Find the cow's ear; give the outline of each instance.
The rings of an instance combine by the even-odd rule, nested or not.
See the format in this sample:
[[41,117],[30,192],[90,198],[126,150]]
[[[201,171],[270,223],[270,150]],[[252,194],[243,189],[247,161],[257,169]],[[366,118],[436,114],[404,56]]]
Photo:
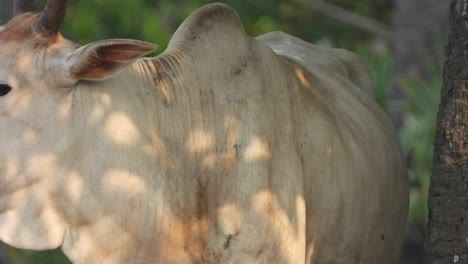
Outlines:
[[69,77],[76,80],[102,80],[111,77],[139,58],[156,50],[157,46],[142,41],[121,39],[114,39],[95,42],[79,48],[69,55],[66,62],[68,70]]

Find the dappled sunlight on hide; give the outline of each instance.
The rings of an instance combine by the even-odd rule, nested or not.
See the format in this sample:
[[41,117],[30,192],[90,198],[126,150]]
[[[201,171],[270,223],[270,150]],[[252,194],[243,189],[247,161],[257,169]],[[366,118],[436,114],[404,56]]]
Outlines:
[[186,145],[190,152],[195,153],[203,152],[212,149],[215,143],[213,135],[209,132],[203,129],[193,129],[191,133],[189,134]]
[[[26,56],[22,55],[24,56],[17,56],[15,62],[15,67],[17,71],[22,72],[26,72],[30,71],[32,65],[34,65],[34,59],[36,59],[32,56]],[[18,83],[15,84],[18,85]]]
[[138,129],[133,122],[126,113],[120,112],[113,112],[109,117],[106,122],[104,127],[104,131],[107,137],[114,143],[120,145],[124,145],[129,146],[136,143],[140,138],[140,133]]
[[219,227],[223,234],[237,234],[243,225],[244,223],[244,214],[243,209],[238,205],[233,203],[227,204],[220,205],[220,206],[217,210],[217,215],[219,223]]
[[[17,95],[7,99],[7,105],[10,110],[10,114],[15,117],[17,117],[23,114],[28,110],[32,103],[33,95],[32,91],[29,87],[25,89],[23,87],[28,81],[22,78],[11,78],[8,82],[14,87],[21,87],[21,94],[15,94]],[[33,57],[24,55],[16,57],[15,63],[15,67],[13,69],[14,72],[22,73],[25,76],[30,70],[33,64]]]
[[333,145],[330,144],[326,146],[326,150],[325,151],[326,157],[328,161],[332,160],[334,152],[333,151]]
[[[7,243],[19,247],[40,250],[54,248],[60,245],[63,238],[63,228],[66,221],[56,212],[54,204],[55,202],[49,191],[49,186],[54,184],[51,180],[47,181],[42,181],[38,179],[31,179],[25,175],[17,174],[15,178],[22,178],[22,185],[17,181],[13,184],[8,186],[8,193],[2,193],[0,196],[2,203],[7,202],[6,208],[3,209],[0,215],[0,238]],[[45,155],[43,156],[38,156],[38,162],[44,162],[50,165],[54,162],[49,156]],[[28,164],[37,164],[36,161],[29,159]],[[28,167],[27,170],[34,170]]]
[[33,96],[31,92],[29,91],[26,91],[22,92],[21,96],[13,96],[9,98],[7,98],[6,103],[8,111],[8,115],[12,116],[13,117],[19,117],[24,114],[28,111],[32,103]]
[[[46,176],[48,174],[54,175],[59,172],[58,159],[56,154],[50,153],[40,154],[33,155],[28,158],[26,166],[26,173],[29,175],[40,177]],[[48,177],[43,177],[46,179]]]
[[57,115],[60,120],[66,120],[72,117],[73,104],[72,103],[72,99],[71,97],[70,98],[66,98],[66,99],[61,101],[58,106],[57,111]]
[[211,152],[204,157],[201,163],[203,166],[209,169],[214,169],[215,166],[218,159],[217,160],[217,155]]
[[0,236],[1,240],[11,245],[19,247],[37,250],[42,250],[54,248],[59,246],[63,238],[63,229],[64,221],[55,211],[45,197],[30,194],[28,191],[21,191],[14,195],[15,204],[12,205],[12,209],[2,213],[0,216]]
[[270,190],[262,190],[253,195],[250,200],[255,211],[259,217],[261,217],[269,231],[274,233],[277,238],[278,248],[285,259],[293,259],[299,255],[304,255],[305,236],[306,218],[306,205],[304,197],[300,196],[296,196],[293,212],[295,212],[296,223],[292,221],[291,217],[287,214],[286,209],[279,204],[279,198]]
[[257,136],[253,136],[250,141],[244,153],[244,159],[249,162],[253,162],[255,161],[268,159],[271,155],[271,152],[267,142],[263,140],[259,137]]
[[23,133],[22,135],[22,139],[26,144],[31,145],[38,143],[38,139],[39,140],[37,132],[34,129],[30,128],[26,128]]
[[20,159],[18,156],[8,156],[2,165],[2,171],[0,189],[0,195],[4,195],[9,193],[11,188],[10,183],[11,185],[13,181],[17,182],[18,180],[17,178],[21,168]]
[[144,153],[153,158],[158,158],[160,154],[160,153],[164,153],[166,150],[166,145],[155,130],[150,130],[148,133],[149,142],[144,145],[143,148]]
[[[246,132],[239,129],[240,124],[238,118],[230,117],[225,117],[224,128],[222,133],[199,128],[192,129],[188,135],[185,145],[190,154],[195,154],[199,157],[201,165],[209,169],[213,169],[218,164],[222,164],[228,168],[232,168],[239,162],[245,162],[249,163],[267,160],[272,157],[270,147],[267,141],[256,135],[251,136],[247,141],[248,143],[242,146],[239,144],[240,134]],[[223,136],[219,138],[214,137],[216,133]]]
[[101,93],[100,95],[99,93],[99,97],[94,105],[91,113],[89,119],[92,123],[97,123],[101,122],[102,118],[104,118],[104,116],[109,109],[108,109],[111,105],[111,99],[110,95],[105,93]]
[[[100,256],[87,263],[115,263],[110,259],[113,257],[129,254],[124,250],[129,245],[135,243],[134,239],[116,220],[112,215],[100,215],[99,219],[95,219],[91,222],[76,223],[78,224],[72,228],[68,229],[63,241],[62,248],[65,252],[68,251],[67,256],[73,259],[85,259],[89,258],[89,255]],[[112,238],[112,242],[108,240]]]
[[312,86],[303,68],[300,66],[296,64],[293,65],[293,66],[296,77],[298,78],[302,86],[306,88],[307,89],[312,89]]
[[305,222],[304,216],[305,208],[305,200],[301,197],[297,197],[296,202],[296,206],[295,211],[299,217],[298,219],[298,223],[292,223],[284,209],[279,205],[277,196],[269,190],[262,190],[252,196],[251,201],[253,207],[259,216],[263,217],[266,222],[270,224],[277,229],[278,233],[279,232],[287,231],[288,233],[300,235],[300,234],[296,228],[300,224],[304,224]]
[[[86,188],[83,176],[81,175],[77,172],[69,172],[66,180],[66,184],[62,185],[66,194],[67,194],[67,200],[71,205],[78,206],[81,201],[81,200],[83,193],[84,188]],[[92,211],[92,207],[90,210]]]
[[117,195],[125,195],[132,196],[145,193],[146,189],[145,184],[141,177],[126,170],[113,169],[106,172],[103,176],[102,181],[102,185],[105,193]]

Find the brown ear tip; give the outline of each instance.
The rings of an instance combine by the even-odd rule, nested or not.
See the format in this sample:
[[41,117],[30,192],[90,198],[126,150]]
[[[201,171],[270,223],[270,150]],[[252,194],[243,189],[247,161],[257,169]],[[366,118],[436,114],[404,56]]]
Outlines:
[[156,51],[158,49],[158,45],[153,44],[149,46],[148,49],[149,50],[152,52]]
[[158,45],[146,42],[140,42],[140,44],[142,48],[142,50],[150,52],[153,52],[157,50],[159,46]]

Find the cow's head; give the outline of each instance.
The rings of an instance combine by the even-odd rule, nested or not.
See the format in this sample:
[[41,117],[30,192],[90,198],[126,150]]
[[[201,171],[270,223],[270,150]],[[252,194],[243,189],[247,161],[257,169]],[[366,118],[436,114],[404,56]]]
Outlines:
[[[108,78],[136,59],[153,51],[156,47],[151,44],[133,40],[111,40],[99,41],[79,48],[71,42],[63,38],[59,31],[61,25],[64,19],[67,4],[67,0],[49,0],[43,13],[35,13],[33,0],[17,0],[15,4],[14,18],[7,24],[0,28],[0,55],[4,66],[1,70],[1,82],[11,86],[11,93],[16,90],[14,86],[22,86],[14,82],[24,82],[31,78],[36,85],[39,80],[46,80],[56,86],[68,87],[80,80],[99,80]],[[6,93],[6,85],[1,92]],[[17,73],[23,78],[18,78]]]
[[51,175],[58,176],[57,155],[70,146],[63,142],[67,123],[72,122],[66,114],[73,106],[69,103],[73,94],[73,89],[80,89],[79,83],[84,80],[98,82],[113,76],[140,57],[155,50],[155,45],[134,40],[124,40],[120,39],[99,41],[80,47],[61,36],[59,30],[65,16],[67,0],[50,0],[42,13],[36,13],[33,0],[17,0],[14,4],[14,17],[10,22],[0,28],[0,186],[0,239],[14,246],[33,249],[43,249],[56,247],[62,244],[64,228],[61,216],[56,214],[48,202],[53,194],[45,191],[45,186],[52,184],[49,180]]

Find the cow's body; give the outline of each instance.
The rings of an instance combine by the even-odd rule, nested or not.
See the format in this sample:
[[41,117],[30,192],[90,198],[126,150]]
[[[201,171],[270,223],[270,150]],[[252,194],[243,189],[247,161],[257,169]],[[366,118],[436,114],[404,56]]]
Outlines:
[[[36,249],[60,247],[74,263],[151,263],[178,264],[201,263],[315,264],[332,263],[396,263],[404,231],[408,198],[407,179],[397,139],[388,119],[374,101],[371,81],[367,71],[352,54],[341,50],[319,48],[283,33],[269,33],[254,40],[246,35],[234,11],[226,6],[214,4],[204,7],[188,18],[175,34],[166,52],[159,57],[139,59],[121,73],[103,81],[79,81],[75,87],[49,91],[29,91],[33,100],[26,103],[12,96],[2,109],[1,126],[13,127],[5,135],[22,135],[1,143],[0,169],[0,239],[14,246]],[[56,50],[73,49],[67,41],[58,40]]]

